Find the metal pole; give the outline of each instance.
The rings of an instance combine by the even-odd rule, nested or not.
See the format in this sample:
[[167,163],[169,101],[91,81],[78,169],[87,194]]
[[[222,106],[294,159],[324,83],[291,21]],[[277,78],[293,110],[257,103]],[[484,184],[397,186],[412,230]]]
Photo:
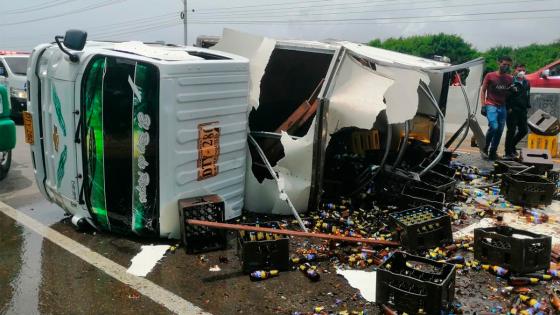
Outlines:
[[276,229],[252,226],[245,225],[216,222],[201,220],[190,219],[186,222],[192,225],[203,226],[211,228],[220,229],[244,231],[250,231],[268,233],[293,236],[297,237],[316,238],[345,242],[363,243],[363,244],[387,246],[399,246],[400,244],[394,241],[381,240],[369,238],[362,238],[319,233],[313,233],[283,229]]
[[184,35],[184,45],[186,46],[188,41],[187,22],[187,0],[183,0],[184,8],[183,13],[183,17]]

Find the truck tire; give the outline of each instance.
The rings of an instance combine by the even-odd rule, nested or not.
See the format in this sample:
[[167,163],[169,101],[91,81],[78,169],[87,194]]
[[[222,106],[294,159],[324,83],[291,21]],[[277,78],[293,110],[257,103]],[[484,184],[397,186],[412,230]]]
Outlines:
[[11,163],[11,149],[10,151],[6,151],[0,152],[0,180],[2,180],[7,176]]

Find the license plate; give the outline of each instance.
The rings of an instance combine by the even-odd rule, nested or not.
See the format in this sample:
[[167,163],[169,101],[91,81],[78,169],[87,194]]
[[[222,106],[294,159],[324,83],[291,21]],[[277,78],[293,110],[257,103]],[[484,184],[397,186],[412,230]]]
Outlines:
[[198,171],[198,181],[200,181],[217,175],[219,171],[217,164],[220,152],[219,139],[220,141],[220,127],[214,126],[218,122],[213,122],[211,123],[205,123],[198,126],[199,131],[198,148],[198,159],[197,163]]
[[32,114],[26,111],[25,110],[22,114],[24,127],[25,133],[25,142],[30,144],[34,144],[34,132],[33,127]]

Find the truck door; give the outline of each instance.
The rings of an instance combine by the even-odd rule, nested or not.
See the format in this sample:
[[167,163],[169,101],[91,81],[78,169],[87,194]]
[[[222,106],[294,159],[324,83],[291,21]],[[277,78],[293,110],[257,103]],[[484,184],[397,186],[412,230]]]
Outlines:
[[76,121],[78,117],[75,113],[76,109],[75,79],[77,71],[76,67],[62,61],[55,57],[46,54],[41,57],[47,60],[39,60],[40,67],[39,76],[41,87],[42,121],[46,175],[45,185],[51,197],[64,208],[75,214],[77,205],[79,187],[76,157],[77,145],[75,138]]

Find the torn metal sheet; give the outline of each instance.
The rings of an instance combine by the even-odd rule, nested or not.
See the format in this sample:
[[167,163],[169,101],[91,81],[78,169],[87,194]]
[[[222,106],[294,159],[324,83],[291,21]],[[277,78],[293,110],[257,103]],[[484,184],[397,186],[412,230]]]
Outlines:
[[227,52],[241,56],[250,60],[250,82],[249,103],[251,107],[258,108],[260,93],[260,83],[271,55],[276,45],[276,40],[244,33],[230,29],[225,28],[221,40],[214,46],[210,49]]
[[377,71],[390,77],[394,80],[394,84],[390,86],[385,95],[387,107],[386,111],[389,124],[403,123],[414,118],[418,110],[419,100],[418,91],[418,87],[421,80],[427,84],[430,82],[429,77],[424,73],[411,69],[407,69],[377,65]]
[[[448,91],[446,123],[450,125],[450,130],[456,130],[464,122],[467,117],[467,108],[461,86],[450,86]],[[484,65],[482,62],[468,67],[469,73],[464,83],[465,83],[464,87],[471,107],[471,111],[474,111],[476,106],[479,101],[479,92],[483,75]],[[487,121],[484,117],[480,115],[480,111],[477,111],[477,119],[479,123]]]
[[130,41],[128,42],[116,43],[112,49],[119,51],[126,52],[147,57],[170,61],[197,60],[202,60],[203,58],[198,57],[191,55],[187,52],[183,50],[163,50],[159,48],[150,46],[138,41]]
[[449,66],[449,64],[425,58],[415,56],[378,48],[367,45],[349,42],[341,42],[340,44],[347,49],[365,58],[376,61],[376,64],[383,64],[389,66],[404,66],[408,68],[426,69],[431,68],[445,68]]
[[379,113],[386,109],[386,105],[383,101],[384,96],[388,89],[395,81],[361,64],[350,56],[346,55],[343,60],[336,78],[330,97],[329,108],[329,112],[327,116],[327,133],[329,135],[344,127],[354,127],[366,129],[371,129],[375,122]]
[[359,290],[362,297],[366,300],[370,302],[376,302],[376,271],[350,270],[337,269],[337,274],[343,276],[348,282],[350,286]]
[[287,194],[298,212],[303,212],[307,209],[311,184],[313,144],[316,120],[314,120],[307,134],[302,138],[295,140],[286,133],[282,132],[281,142],[284,148],[285,157],[280,160],[274,168],[277,171],[279,179],[279,185],[273,180],[266,179],[260,184],[253,174],[251,167],[253,162],[248,163],[246,182],[245,208],[250,211],[260,213],[268,213],[286,215],[292,214],[290,208],[281,195],[281,189]]
[[140,252],[136,256],[132,258],[130,267],[128,268],[127,272],[137,276],[144,277],[154,268],[158,261],[162,259],[165,254],[170,247],[169,245],[152,245],[148,246],[142,246]]

